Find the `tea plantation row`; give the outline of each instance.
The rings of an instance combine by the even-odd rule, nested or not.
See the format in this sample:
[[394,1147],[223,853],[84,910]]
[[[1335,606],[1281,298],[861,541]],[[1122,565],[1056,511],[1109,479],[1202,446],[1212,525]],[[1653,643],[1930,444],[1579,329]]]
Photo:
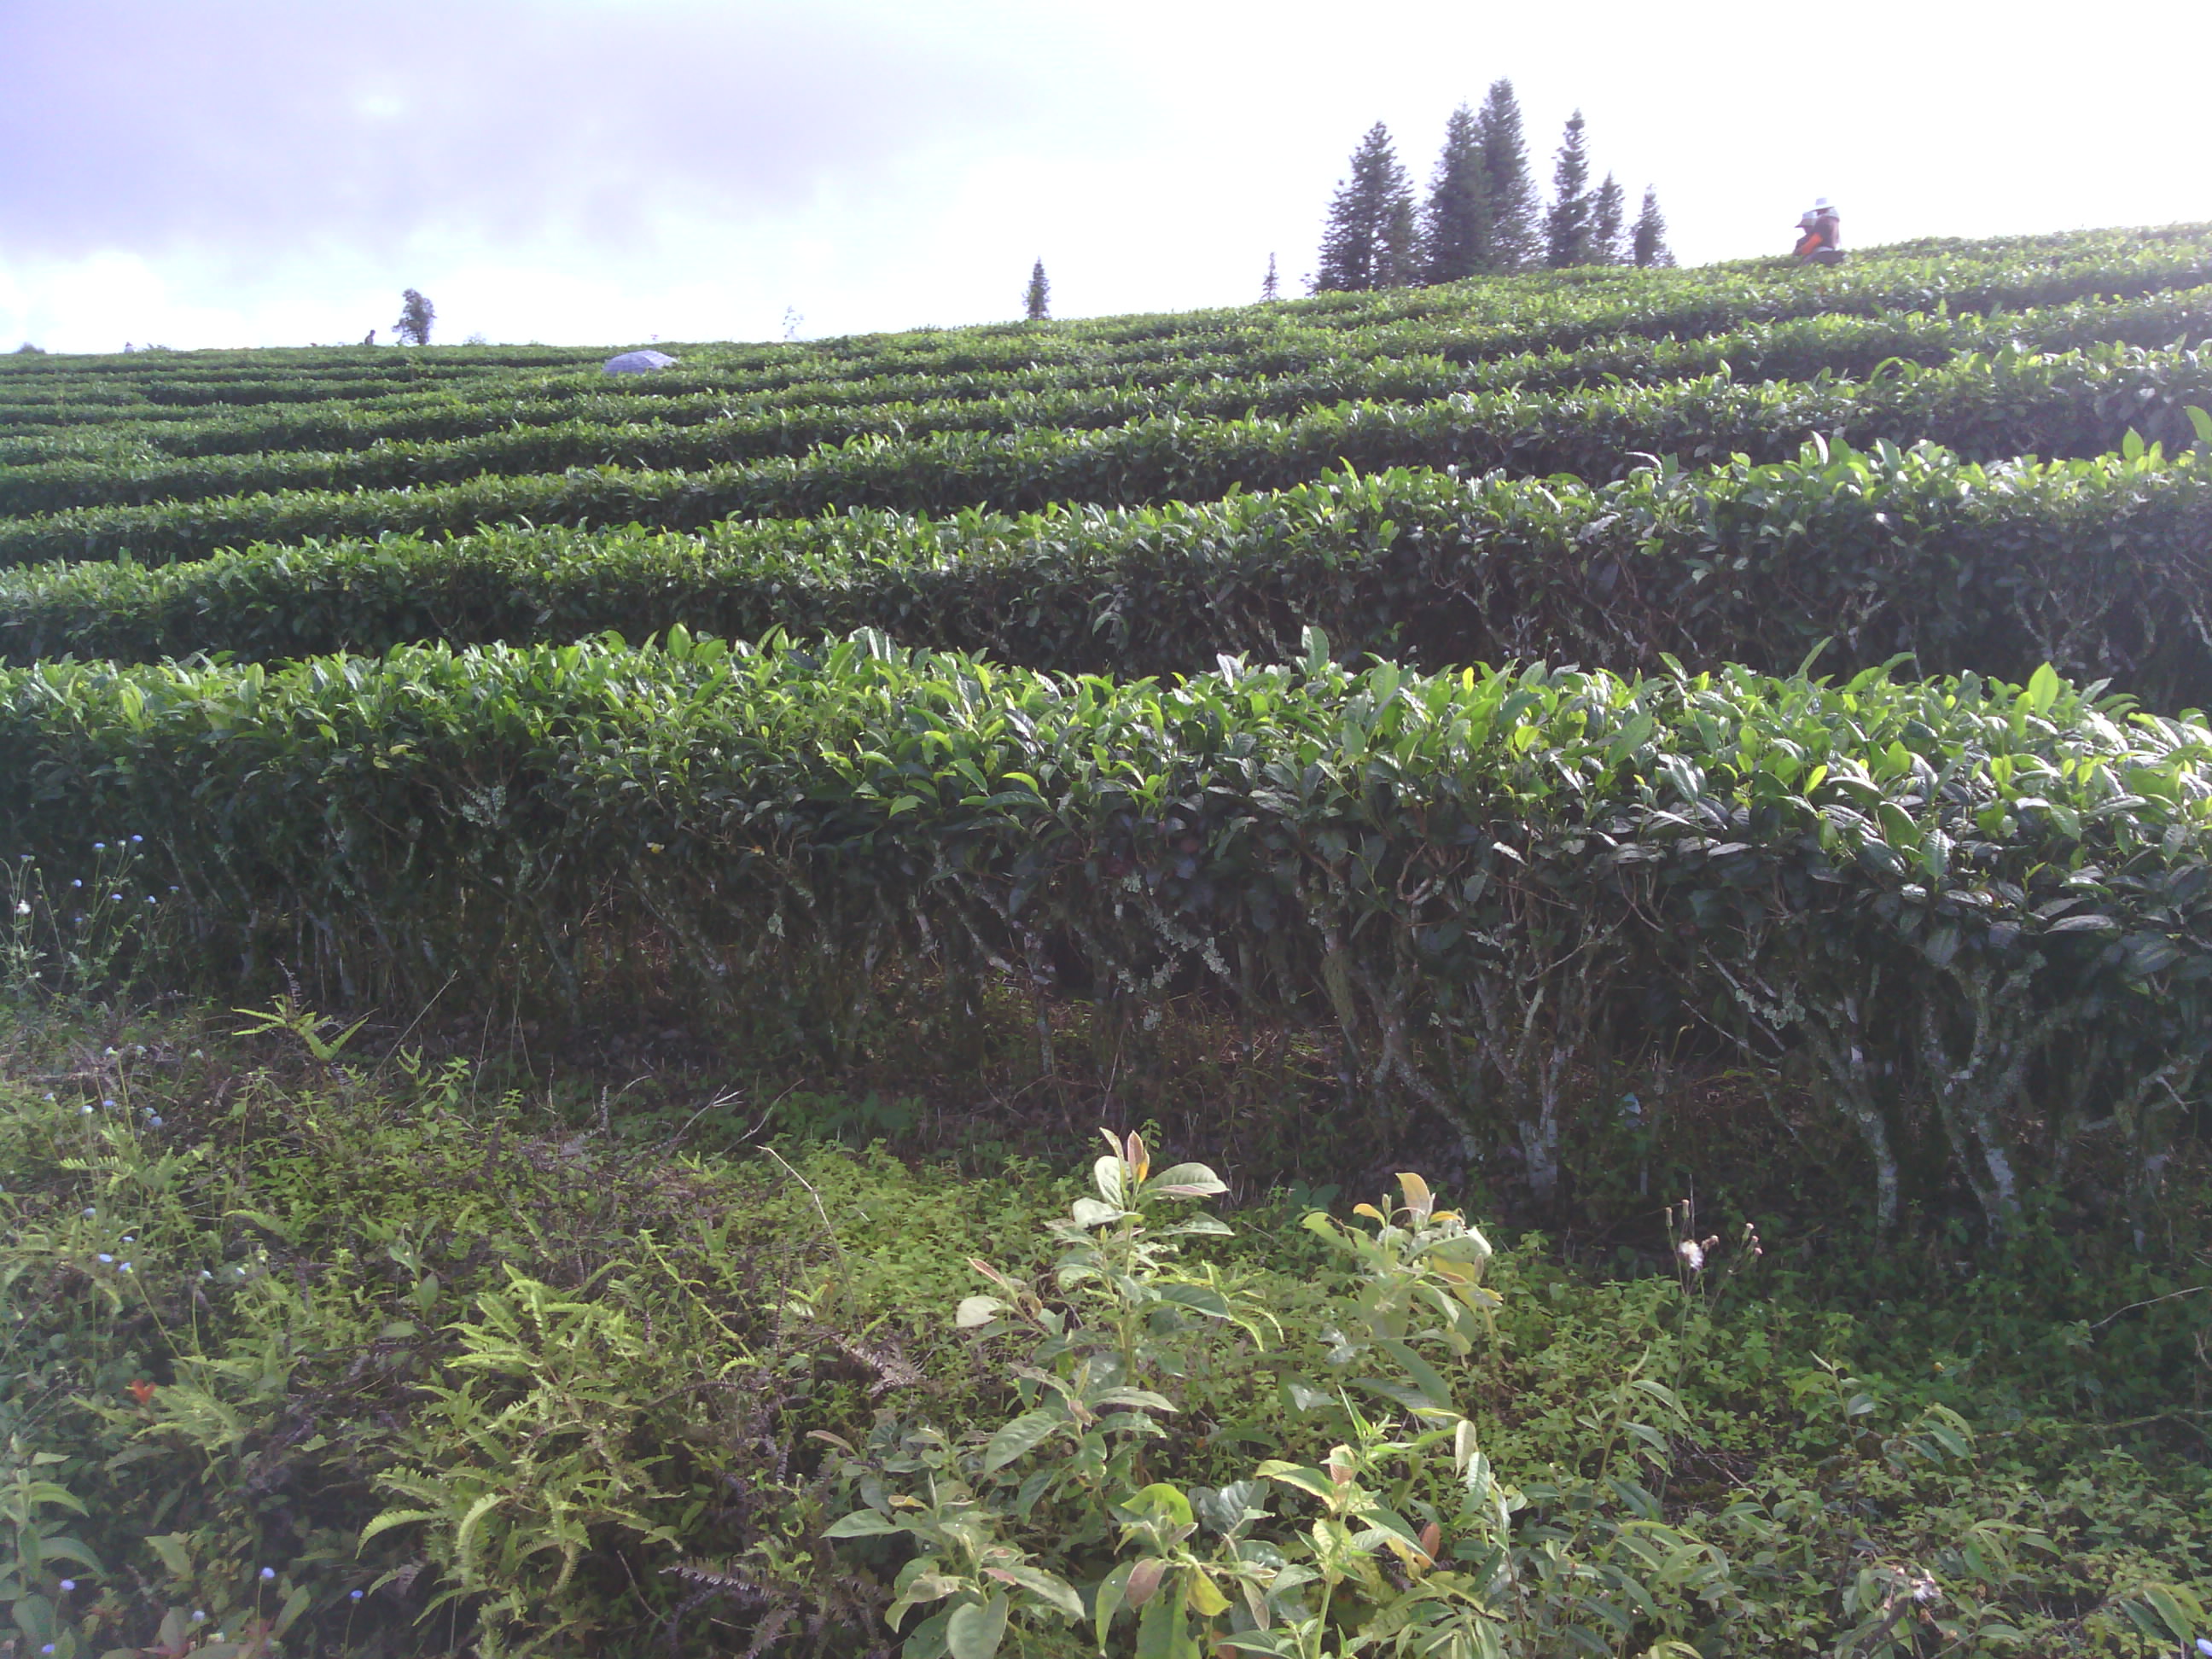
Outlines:
[[790,517],[861,505],[929,513],[973,506],[1018,510],[1066,501],[1131,505],[1307,482],[1335,464],[1370,470],[1411,465],[1610,479],[1659,454],[1691,462],[1784,459],[1820,432],[1857,446],[1930,440],[1978,457],[2093,455],[2121,448],[2130,434],[2179,447],[2194,440],[2188,408],[2212,406],[2212,368],[2192,351],[2150,352],[2116,346],[2045,356],[2006,352],[1863,382],[1738,383],[1730,376],[1564,394],[1456,396],[1421,404],[1352,404],[1276,419],[1188,421],[1173,415],[1097,432],[942,433],[914,439],[864,437],[804,455],[691,471],[630,471],[612,468],[381,490],[296,490],[199,502],[97,507],[0,520],[0,565],[130,554],[144,562],[201,557],[222,547],[395,532],[461,532],[493,523],[645,523],[691,529],[731,516]]
[[958,989],[993,973],[1050,978],[1048,940],[1083,962],[1089,994],[1136,1024],[1171,986],[1339,1028],[1380,1100],[1400,1090],[1496,1148],[1511,1137],[1540,1196],[1556,1175],[1563,1067],[1635,1067],[1638,1048],[1700,1026],[1749,1064],[1806,1066],[1860,1141],[1889,1218],[1907,1170],[1960,1177],[2001,1223],[2029,1180],[2095,1133],[2144,1182],[2212,1044],[2212,733],[2098,705],[2041,670],[2026,690],[1969,678],[1897,684],[1874,670],[1837,689],[1746,673],[1640,679],[1538,668],[1419,676],[1333,667],[1316,641],[1302,669],[1231,667],[1176,684],[1057,678],[898,649],[872,635],[826,651],[731,647],[678,634],[663,647],[402,648],[283,668],[47,666],[0,675],[0,769],[29,784],[0,809],[0,836],[54,872],[82,865],[87,823],[143,835],[174,889],[173,925],[222,959],[307,965],[359,996],[413,1000],[456,976],[494,1003],[548,984],[574,998],[630,957],[665,962],[691,1002],[725,1007],[836,1054],[857,1010],[900,977]]
[[[408,440],[359,423],[337,451],[270,450],[264,431],[192,433],[204,443],[234,443],[253,452],[214,459],[109,454],[0,468],[0,514],[25,514],[108,503],[202,499],[264,491],[392,487],[616,464],[635,468],[693,468],[787,454],[867,435],[903,437],[951,431],[1010,433],[1038,427],[1097,430],[1167,416],[1202,421],[1246,415],[1279,418],[1336,402],[1421,402],[1462,395],[1559,392],[1613,379],[1657,385],[1715,375],[1748,380],[1860,375],[1914,365],[1935,365],[1988,348],[2010,357],[2122,343],[2148,348],[2212,338],[2212,288],[2148,300],[2019,313],[1994,324],[1979,318],[1825,318],[1685,342],[1609,343],[1572,352],[1495,359],[1462,368],[1437,358],[1340,360],[1307,373],[1064,390],[1049,370],[1018,376],[1039,389],[914,402],[820,402],[763,414],[739,413],[724,399],[693,400],[670,411],[695,416],[693,422],[637,424],[635,404],[600,399],[606,420],[573,418],[533,428],[489,410],[471,411],[480,428],[496,418],[500,428],[473,437]],[[424,417],[412,413],[400,423],[419,428]]]

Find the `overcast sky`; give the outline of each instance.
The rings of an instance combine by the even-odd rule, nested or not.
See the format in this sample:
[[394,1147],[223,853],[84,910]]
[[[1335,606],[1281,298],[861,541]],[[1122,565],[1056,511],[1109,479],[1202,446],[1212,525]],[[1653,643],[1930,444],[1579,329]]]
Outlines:
[[390,328],[406,285],[436,303],[439,339],[587,343],[778,337],[791,308],[809,336],[1013,316],[1033,258],[1045,260],[1058,316],[1239,303],[1255,299],[1270,252],[1301,292],[1329,194],[1366,127],[1387,121],[1411,173],[1425,181],[1448,112],[1505,75],[1518,89],[1540,185],[1570,110],[1583,108],[1594,161],[1635,194],[1654,183],[1685,263],[1778,251],[1814,195],[1836,198],[1850,241],[2212,219],[2212,3],[2038,9],[1973,0],[1785,6],[1766,0],[1566,0],[1553,5],[1390,0],[1312,7],[1206,0],[0,0],[0,349],[22,337],[62,350],[336,342]]

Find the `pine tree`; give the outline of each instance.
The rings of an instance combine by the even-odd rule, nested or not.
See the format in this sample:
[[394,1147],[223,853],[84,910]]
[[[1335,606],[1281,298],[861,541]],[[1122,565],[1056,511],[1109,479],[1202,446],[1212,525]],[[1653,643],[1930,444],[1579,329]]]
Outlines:
[[1271,251],[1261,293],[1261,299],[1263,303],[1273,303],[1280,298],[1276,255]]
[[1577,108],[1568,120],[1555,164],[1553,203],[1546,217],[1546,262],[1554,269],[1587,264],[1590,258],[1592,200],[1587,187],[1589,167],[1584,136],[1585,119]]
[[1629,262],[1626,239],[1625,193],[1613,174],[1608,172],[1593,198],[1591,219],[1591,258],[1594,263],[1620,265]]
[[400,341],[422,346],[428,345],[435,319],[434,306],[423,295],[411,288],[403,290],[403,310],[393,331]]
[[1049,319],[1049,285],[1041,258],[1036,261],[1025,291],[1024,302],[1025,316],[1030,321],[1042,321]]
[[1366,135],[1351,159],[1350,179],[1340,183],[1331,204],[1313,287],[1315,292],[1360,291],[1407,283],[1416,277],[1416,223],[1410,184],[1396,157],[1386,125],[1378,122]]
[[1489,198],[1478,119],[1464,103],[1449,118],[1444,142],[1428,196],[1423,241],[1424,279],[1431,283],[1458,280],[1492,268]]
[[1382,239],[1382,258],[1377,272],[1376,288],[1417,287],[1422,280],[1419,225],[1411,185],[1393,198]]
[[1632,255],[1634,264],[1640,268],[1672,267],[1675,260],[1666,242],[1667,226],[1657,204],[1655,186],[1648,185],[1642,199],[1641,210],[1632,233]]
[[1522,268],[1534,262],[1538,253],[1537,198],[1529,171],[1521,113],[1510,79],[1500,78],[1492,84],[1475,120],[1485,177],[1491,254],[1486,269],[1503,271]]

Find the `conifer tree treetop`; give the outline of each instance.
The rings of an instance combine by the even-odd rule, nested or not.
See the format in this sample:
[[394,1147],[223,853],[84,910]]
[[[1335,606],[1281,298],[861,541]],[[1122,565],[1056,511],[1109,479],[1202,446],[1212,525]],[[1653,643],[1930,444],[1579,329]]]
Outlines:
[[1340,184],[1331,204],[1313,283],[1314,292],[1352,292],[1410,284],[1418,280],[1415,214],[1411,185],[1396,157],[1388,127],[1379,121],[1369,131],[1351,159],[1349,177]]
[[1591,256],[1591,233],[1594,203],[1588,187],[1589,165],[1584,132],[1585,120],[1579,108],[1568,119],[1555,162],[1553,201],[1546,218],[1546,264],[1553,268],[1565,268],[1589,263]]
[[[1510,80],[1493,81],[1478,108],[1463,102],[1450,112],[1436,166],[1418,205],[1386,126],[1377,122],[1363,137],[1331,199],[1316,273],[1304,279],[1311,292],[1351,291],[1455,282],[1483,273],[1589,264],[1672,264],[1654,189],[1646,187],[1641,215],[1630,223],[1626,191],[1613,172],[1593,186],[1584,115],[1579,108],[1567,119],[1555,161],[1551,203],[1544,206],[1532,181],[1521,112]],[[1261,298],[1276,298],[1279,289],[1273,254]]]
[[1609,172],[1593,197],[1589,256],[1593,264],[1621,264],[1629,262],[1624,191],[1613,175]]
[[1038,321],[1048,319],[1050,288],[1041,258],[1035,262],[1024,297],[1024,313],[1027,320]]
[[1449,116],[1444,142],[1429,191],[1422,237],[1424,278],[1428,283],[1451,282],[1495,268],[1491,236],[1491,208],[1478,119],[1464,103]]
[[1667,227],[1657,202],[1656,186],[1648,185],[1643,196],[1640,211],[1631,234],[1631,255],[1633,264],[1640,268],[1672,267],[1675,260],[1666,241]]
[[1539,252],[1536,193],[1530,173],[1521,112],[1510,79],[1500,77],[1491,84],[1475,121],[1482,156],[1492,250],[1491,270],[1510,270],[1533,264]]

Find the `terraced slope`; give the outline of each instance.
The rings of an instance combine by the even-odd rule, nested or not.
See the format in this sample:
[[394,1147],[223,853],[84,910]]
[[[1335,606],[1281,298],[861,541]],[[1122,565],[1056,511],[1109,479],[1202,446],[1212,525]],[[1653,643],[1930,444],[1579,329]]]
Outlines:
[[[2172,1131],[2212,1036],[2204,860],[2212,625],[2212,227],[1875,250],[1840,270],[1595,270],[1207,313],[758,346],[696,345],[666,374],[611,382],[589,353],[530,348],[180,354],[0,362],[0,833],[58,871],[81,860],[87,823],[143,824],[185,957],[320,975],[336,995],[587,999],[626,976],[846,1053],[872,994],[949,995],[992,977],[1085,1000],[1102,1027],[1148,1031],[1177,996],[1332,1030],[1364,1086],[1510,1139],[1534,1181],[1558,1158],[1560,1081],[1695,1026],[1717,1055],[1820,1085],[1890,1211],[1920,1152],[1996,1213],[2114,1119],[2139,1162]],[[2149,718],[2066,682],[2104,681],[2158,712]]]

